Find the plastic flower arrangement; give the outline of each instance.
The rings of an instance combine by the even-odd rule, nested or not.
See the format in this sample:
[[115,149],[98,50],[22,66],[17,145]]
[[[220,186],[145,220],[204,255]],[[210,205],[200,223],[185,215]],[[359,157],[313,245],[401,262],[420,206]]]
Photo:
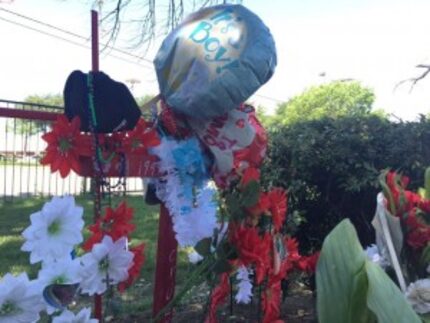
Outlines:
[[[399,220],[402,235],[400,239],[401,245],[401,250],[398,254],[403,276],[409,285],[406,291],[406,297],[416,312],[420,314],[430,313],[430,288],[429,279],[430,271],[428,270],[430,263],[430,167],[425,171],[425,187],[418,190],[418,192],[414,192],[406,189],[410,179],[395,172],[388,172],[383,175],[382,187],[385,198],[384,203],[388,216],[393,216]],[[382,250],[382,258],[384,258],[384,250]]]
[[22,234],[26,241],[20,250],[30,252],[30,263],[34,264],[41,261],[51,262],[65,257],[69,257],[75,246],[83,241],[83,237],[81,232],[84,226],[84,222],[82,218],[83,212],[83,208],[75,205],[74,197],[68,196],[63,197],[53,197],[52,200],[44,205],[41,211],[34,213],[30,216],[31,224]]
[[128,247],[129,234],[136,228],[131,222],[133,215],[133,211],[124,201],[116,208],[107,208],[106,213],[93,227],[92,234],[85,244],[89,252],[76,259],[74,255],[82,240],[82,231],[84,224],[82,217],[84,208],[76,205],[73,196],[55,197],[44,205],[42,210],[31,215],[31,225],[23,231],[24,243],[21,250],[30,252],[30,263],[43,262],[36,279],[30,281],[25,273],[15,277],[7,273],[0,282],[0,322],[34,322],[39,318],[40,312],[45,311],[52,316],[52,322],[78,322],[95,323],[99,321],[90,317],[90,309],[84,309],[75,315],[66,308],[77,292],[92,295],[105,293],[108,289],[112,291],[111,287],[116,286],[120,292],[131,286],[140,273],[140,269],[144,263],[144,244]]
[[[148,160],[153,160],[156,158],[148,153],[148,148],[159,145],[160,141],[157,131],[151,124],[140,118],[134,129],[127,131],[118,131],[111,134],[95,134],[97,145],[94,143],[94,139],[91,134],[80,131],[80,121],[79,117],[74,117],[71,121],[64,115],[60,115],[57,120],[53,123],[51,131],[41,136],[48,144],[45,150],[45,154],[41,161],[41,165],[49,165],[53,173],[59,170],[61,178],[65,178],[72,170],[79,175],[85,174],[88,175],[88,167],[93,168],[92,158],[96,154],[98,159],[106,161],[115,172],[120,173],[119,169],[124,167],[120,166],[122,159],[128,160],[128,165],[132,172],[138,172],[139,164],[143,159]],[[129,166],[134,163],[133,167]]]
[[23,273],[15,277],[10,274],[5,275],[0,282],[0,322],[9,323],[25,323],[37,321],[40,317],[40,313],[44,307],[44,303],[39,292],[38,286],[29,280],[26,273]]

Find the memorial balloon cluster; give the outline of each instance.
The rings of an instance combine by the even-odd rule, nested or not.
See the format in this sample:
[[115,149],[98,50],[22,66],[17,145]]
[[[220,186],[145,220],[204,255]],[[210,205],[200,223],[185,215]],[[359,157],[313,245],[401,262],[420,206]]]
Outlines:
[[[268,29],[257,16],[241,5],[222,5],[203,9],[190,16],[164,40],[154,61],[161,93],[161,104],[151,123],[139,118],[131,120],[125,110],[111,111],[99,107],[103,90],[100,81],[105,76],[92,73],[71,75],[65,87],[73,92],[80,86],[86,89],[83,100],[66,101],[66,116],[62,116],[55,122],[51,131],[43,136],[48,144],[43,162],[64,177],[72,170],[79,174],[89,176],[92,168],[101,176],[157,176],[152,179],[158,197],[167,207],[172,217],[173,226],[179,246],[195,248],[189,259],[197,263],[195,277],[209,277],[212,288],[206,322],[216,322],[217,307],[234,291],[237,303],[249,303],[258,289],[264,323],[280,321],[281,283],[293,269],[298,269],[310,273],[315,270],[318,254],[303,257],[299,254],[297,241],[286,232],[287,196],[282,188],[262,189],[259,168],[265,156],[268,138],[265,130],[258,120],[252,106],[244,103],[259,87],[270,79],[276,66],[276,53],[274,41]],[[143,261],[143,246],[128,249],[126,238],[134,228],[130,223],[131,211],[124,203],[114,209],[108,208],[105,215],[89,228],[93,235],[83,244],[89,253],[80,258],[80,266],[102,269],[109,276],[86,285],[87,280],[95,278],[94,274],[85,275],[79,282],[81,291],[91,294],[103,292],[107,282],[127,284],[138,274]],[[47,232],[57,232],[63,223],[46,215]],[[29,241],[23,248],[30,252],[34,261],[46,259]],[[65,235],[71,239],[73,229],[80,231],[84,223],[67,228]],[[106,114],[118,117],[119,121],[107,126]],[[25,233],[26,240],[38,237],[38,232],[30,230]],[[121,262],[119,271],[110,272],[108,268],[116,261]],[[66,250],[57,250],[54,243],[47,244],[64,256]],[[81,108],[76,108],[78,101],[83,103]],[[110,252],[115,253],[115,257],[109,258]],[[168,306],[174,306],[175,299]]]

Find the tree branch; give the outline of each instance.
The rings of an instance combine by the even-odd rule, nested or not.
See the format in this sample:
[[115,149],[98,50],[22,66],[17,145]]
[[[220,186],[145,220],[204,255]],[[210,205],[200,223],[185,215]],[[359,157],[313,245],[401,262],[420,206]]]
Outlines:
[[430,65],[422,64],[420,64],[415,67],[417,68],[424,68],[425,70],[424,72],[417,77],[415,77],[403,80],[397,83],[394,89],[395,90],[401,85],[405,83],[411,82],[410,92],[412,92],[412,91],[414,87],[418,82],[426,77],[430,72]]

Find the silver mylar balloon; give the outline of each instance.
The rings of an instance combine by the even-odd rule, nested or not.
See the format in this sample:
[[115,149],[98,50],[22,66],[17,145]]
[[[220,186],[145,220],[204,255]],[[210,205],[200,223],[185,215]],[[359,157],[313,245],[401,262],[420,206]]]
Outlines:
[[276,65],[276,53],[275,44],[269,30],[257,16],[242,5],[220,5],[202,9],[186,18],[184,22],[171,32],[163,42],[154,60],[160,91],[169,106],[175,110],[193,118],[206,119],[221,115],[235,108],[247,99],[263,84],[269,80],[273,73]]

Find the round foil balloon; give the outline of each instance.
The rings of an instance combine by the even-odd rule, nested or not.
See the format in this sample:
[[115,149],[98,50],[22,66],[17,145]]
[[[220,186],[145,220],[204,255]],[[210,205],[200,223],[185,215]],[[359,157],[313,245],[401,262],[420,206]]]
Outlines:
[[274,41],[269,30],[256,15],[241,5],[221,5],[202,9],[188,17],[185,21],[169,34],[162,44],[154,61],[158,80],[161,93],[168,105],[176,111],[196,119],[207,119],[221,115],[237,107],[248,98],[263,84],[269,80],[273,73],[276,65],[276,53]]

